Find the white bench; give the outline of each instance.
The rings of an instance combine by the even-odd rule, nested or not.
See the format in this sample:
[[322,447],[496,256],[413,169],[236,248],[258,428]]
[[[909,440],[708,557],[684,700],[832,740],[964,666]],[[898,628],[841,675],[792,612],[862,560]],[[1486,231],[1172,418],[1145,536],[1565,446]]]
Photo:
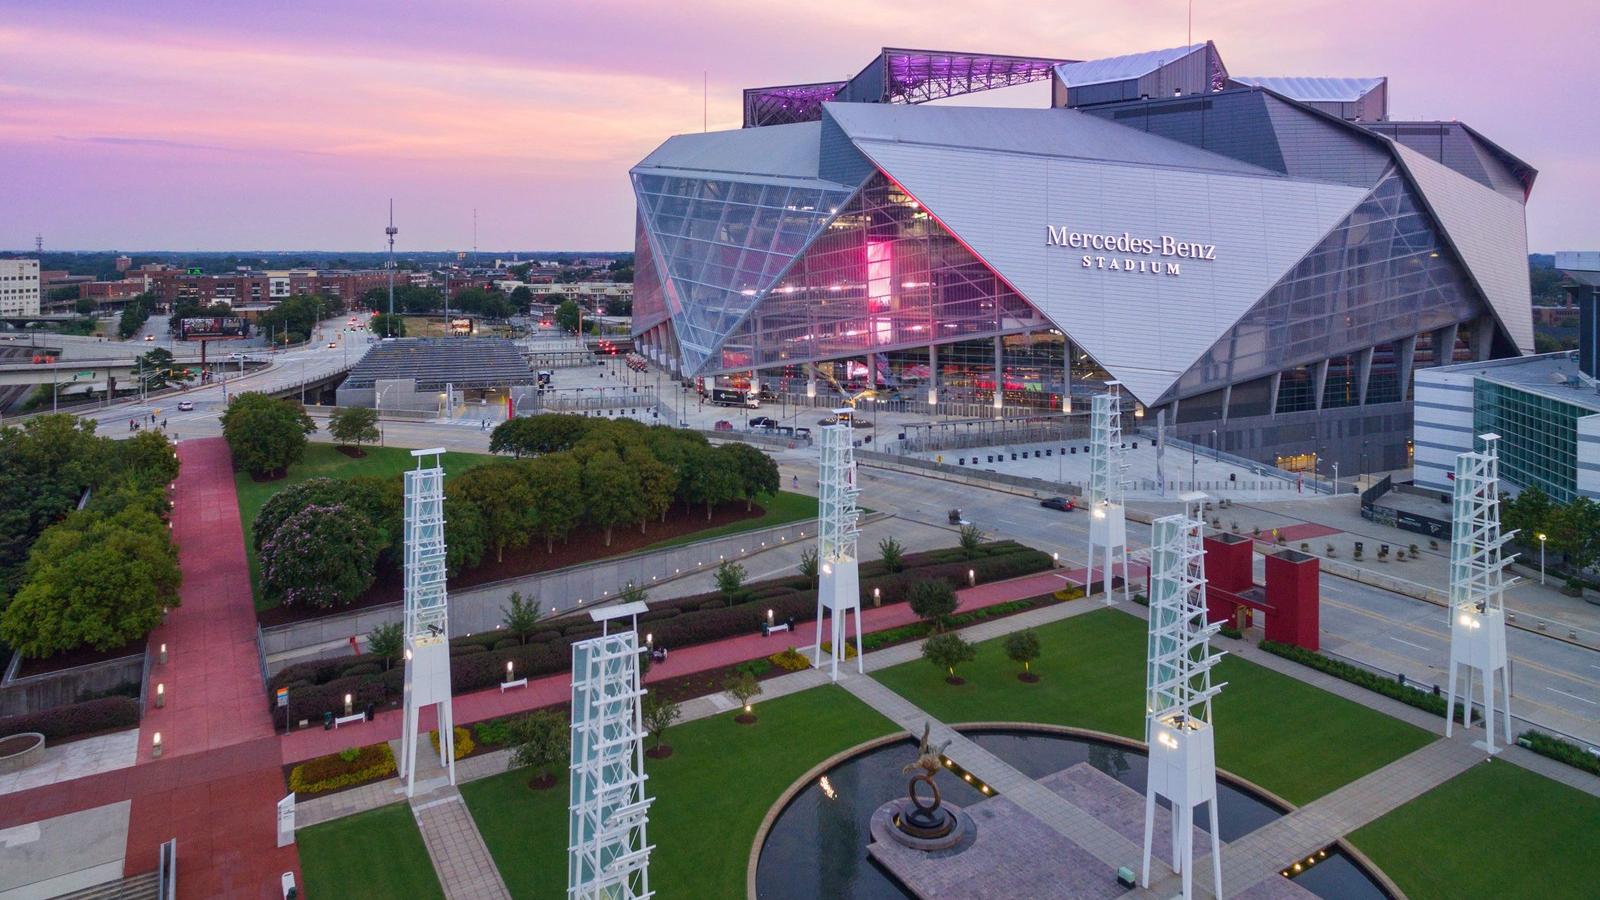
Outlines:
[[342,725],[365,721],[366,717],[364,713],[356,713],[351,715],[336,717],[334,720],[334,727],[337,728]]
[[789,626],[786,622],[769,625],[768,628],[768,633],[785,632],[790,630]]
[[501,682],[499,686],[502,693],[509,689],[521,687],[526,687],[529,680],[525,677],[513,680]]

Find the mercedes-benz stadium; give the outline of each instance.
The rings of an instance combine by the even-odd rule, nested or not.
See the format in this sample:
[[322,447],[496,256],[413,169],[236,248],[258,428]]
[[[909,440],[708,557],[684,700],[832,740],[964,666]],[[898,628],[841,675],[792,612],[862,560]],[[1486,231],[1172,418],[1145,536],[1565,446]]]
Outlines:
[[[685,377],[726,378],[765,390],[826,398],[869,392],[936,414],[979,409],[1006,416],[1086,410],[1085,397],[1112,379],[1145,416],[1160,409],[1176,437],[1295,470],[1331,460],[1376,471],[1409,465],[1411,373],[1418,368],[1532,352],[1524,206],[1536,172],[1462,122],[1390,120],[1387,79],[1231,76],[1213,43],[1086,61],[886,48],[850,81],[757,88],[746,90],[744,129],[672,137],[630,170],[637,203],[635,338],[641,350]],[[931,102],[979,90],[1050,81],[1050,108],[1007,108]]]

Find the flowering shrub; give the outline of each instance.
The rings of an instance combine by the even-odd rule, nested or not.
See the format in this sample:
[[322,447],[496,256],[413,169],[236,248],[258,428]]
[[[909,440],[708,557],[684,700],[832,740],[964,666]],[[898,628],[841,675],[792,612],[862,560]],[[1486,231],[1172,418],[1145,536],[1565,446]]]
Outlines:
[[397,767],[392,750],[387,742],[355,748],[353,756],[349,750],[310,759],[296,766],[290,771],[289,789],[303,798],[380,779],[396,773]]
[[367,517],[345,505],[336,503],[328,506],[309,505],[284,520],[261,550],[262,580],[269,595],[278,597],[287,605],[325,608],[349,604],[369,588],[375,579],[375,564],[382,544],[380,535]]

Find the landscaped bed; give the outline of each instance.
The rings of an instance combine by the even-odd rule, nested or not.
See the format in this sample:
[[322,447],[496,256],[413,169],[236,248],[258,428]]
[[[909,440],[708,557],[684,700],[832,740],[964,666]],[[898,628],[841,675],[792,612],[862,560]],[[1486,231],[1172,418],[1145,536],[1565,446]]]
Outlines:
[[[677,650],[690,645],[758,632],[769,609],[777,620],[810,621],[815,615],[816,591],[802,575],[744,585],[730,603],[728,596],[715,592],[651,603],[651,611],[640,617],[640,629],[653,633],[655,645]],[[516,675],[534,678],[570,670],[572,642],[599,635],[602,627],[583,616],[571,616],[541,624],[522,641],[503,630],[451,640],[451,687],[458,694],[493,688],[504,680],[507,662],[513,663]],[[368,655],[297,664],[285,668],[271,679],[270,688],[288,687],[293,717],[319,723],[326,712],[342,715],[345,694],[352,695],[354,708],[391,708],[399,703],[404,678],[399,664],[385,669],[383,660]],[[1050,556],[1007,540],[979,546],[971,559],[963,549],[953,548],[905,555],[902,572],[888,573],[880,560],[861,563],[861,592],[868,599],[876,587],[882,603],[902,602],[908,587],[921,580],[940,580],[964,586],[969,570],[978,584],[1024,575],[1051,568]],[[277,727],[284,727],[286,710],[272,710]]]
[[[946,723],[1013,721],[1076,726],[1143,740],[1146,623],[1119,610],[1098,610],[1035,629],[1043,650],[1031,669],[1042,678],[1035,684],[1021,683],[1016,676],[1021,667],[1006,657],[1000,639],[979,643],[975,660],[960,667],[961,687],[947,684],[943,672],[921,659],[875,673],[879,680]],[[1421,729],[1241,659],[1229,656],[1212,672],[1215,683],[1228,682],[1215,702],[1217,765],[1298,805],[1303,804],[1427,744],[1433,737]]]
[[1600,799],[1501,760],[1494,760],[1476,766],[1353,833],[1348,839],[1391,877],[1411,900],[1454,900],[1481,897],[1536,897],[1546,900],[1593,898],[1600,883],[1600,856],[1593,853],[1594,829],[1600,822]]
[[443,898],[443,893],[408,804],[399,803],[301,829],[295,834],[304,882],[300,896],[323,898],[384,897],[409,898]]
[[[756,704],[757,725],[736,725],[731,713],[672,727],[665,736],[674,751],[669,758],[647,760],[647,792],[656,799],[650,813],[651,883],[663,898],[743,898],[749,852],[762,818],[784,790],[810,768],[842,750],[895,730],[894,725],[838,687],[827,686]],[[527,770],[519,770],[462,785],[461,791],[508,887],[514,897],[561,897],[565,892],[568,794],[565,772],[551,790],[529,790]]]

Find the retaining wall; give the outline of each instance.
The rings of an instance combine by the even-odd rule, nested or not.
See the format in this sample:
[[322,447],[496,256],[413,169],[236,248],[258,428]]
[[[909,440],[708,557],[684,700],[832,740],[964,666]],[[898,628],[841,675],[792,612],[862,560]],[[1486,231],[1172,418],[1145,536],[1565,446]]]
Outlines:
[[14,654],[0,685],[0,716],[30,714],[76,703],[81,694],[106,692],[130,683],[140,683],[143,675],[144,653],[26,677],[18,677],[16,673],[20,664],[20,654]]

